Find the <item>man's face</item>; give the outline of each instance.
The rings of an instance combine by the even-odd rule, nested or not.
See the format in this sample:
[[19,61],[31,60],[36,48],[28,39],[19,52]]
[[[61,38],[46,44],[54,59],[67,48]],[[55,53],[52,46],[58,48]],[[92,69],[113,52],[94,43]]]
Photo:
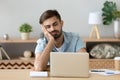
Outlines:
[[63,21],[61,21],[54,16],[55,17],[52,17],[44,21],[42,25],[44,26],[42,27],[45,27],[48,32],[55,38],[53,39],[57,39],[62,35],[62,31]]

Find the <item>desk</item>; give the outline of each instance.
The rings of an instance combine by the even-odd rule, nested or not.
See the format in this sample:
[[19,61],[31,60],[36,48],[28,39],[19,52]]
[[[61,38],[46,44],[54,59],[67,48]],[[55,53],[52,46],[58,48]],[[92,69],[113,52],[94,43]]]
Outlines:
[[41,78],[31,78],[29,75],[30,70],[29,69],[19,70],[21,69],[14,70],[16,69],[12,70],[0,70],[0,79],[3,80],[119,80],[120,79],[120,75],[105,76],[102,75],[92,74],[91,75],[89,78],[55,78],[51,77]]

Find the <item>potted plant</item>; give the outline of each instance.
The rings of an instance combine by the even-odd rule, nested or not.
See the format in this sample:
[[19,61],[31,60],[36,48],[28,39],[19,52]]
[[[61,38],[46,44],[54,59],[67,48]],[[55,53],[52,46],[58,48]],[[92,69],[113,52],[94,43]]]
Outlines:
[[106,25],[110,25],[113,21],[114,23],[114,30],[115,36],[116,38],[120,38],[120,20],[119,22],[120,16],[120,11],[117,10],[117,7],[115,2],[111,1],[106,1],[104,4],[103,8],[102,9],[103,14],[102,12],[103,20],[103,24]]
[[26,40],[29,39],[29,35],[31,31],[32,33],[32,26],[30,24],[26,23],[22,24],[19,28],[20,33],[21,31],[21,38],[22,40]]
[[112,23],[112,21],[116,20],[116,19],[115,15],[112,14],[116,11],[117,11],[116,3],[115,3],[111,1],[106,1],[104,4],[103,8],[102,9],[103,14],[102,12],[103,19],[103,23],[104,25],[108,25]]

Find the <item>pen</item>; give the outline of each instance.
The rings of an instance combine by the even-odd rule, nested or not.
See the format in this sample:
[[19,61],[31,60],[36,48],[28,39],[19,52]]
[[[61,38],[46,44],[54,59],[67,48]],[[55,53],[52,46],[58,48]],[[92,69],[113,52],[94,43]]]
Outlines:
[[106,72],[103,70],[98,70],[95,69],[91,70],[91,72]]

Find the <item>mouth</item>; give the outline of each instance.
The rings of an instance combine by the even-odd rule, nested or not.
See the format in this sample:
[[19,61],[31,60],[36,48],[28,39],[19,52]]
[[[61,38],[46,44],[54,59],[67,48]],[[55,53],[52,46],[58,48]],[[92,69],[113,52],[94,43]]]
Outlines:
[[58,33],[57,32],[53,32],[50,34],[54,35]]
[[63,33],[56,30],[53,31],[49,33],[55,38],[53,39],[58,39],[62,34]]
[[54,35],[58,34],[60,32],[56,31],[52,31],[51,34]]

